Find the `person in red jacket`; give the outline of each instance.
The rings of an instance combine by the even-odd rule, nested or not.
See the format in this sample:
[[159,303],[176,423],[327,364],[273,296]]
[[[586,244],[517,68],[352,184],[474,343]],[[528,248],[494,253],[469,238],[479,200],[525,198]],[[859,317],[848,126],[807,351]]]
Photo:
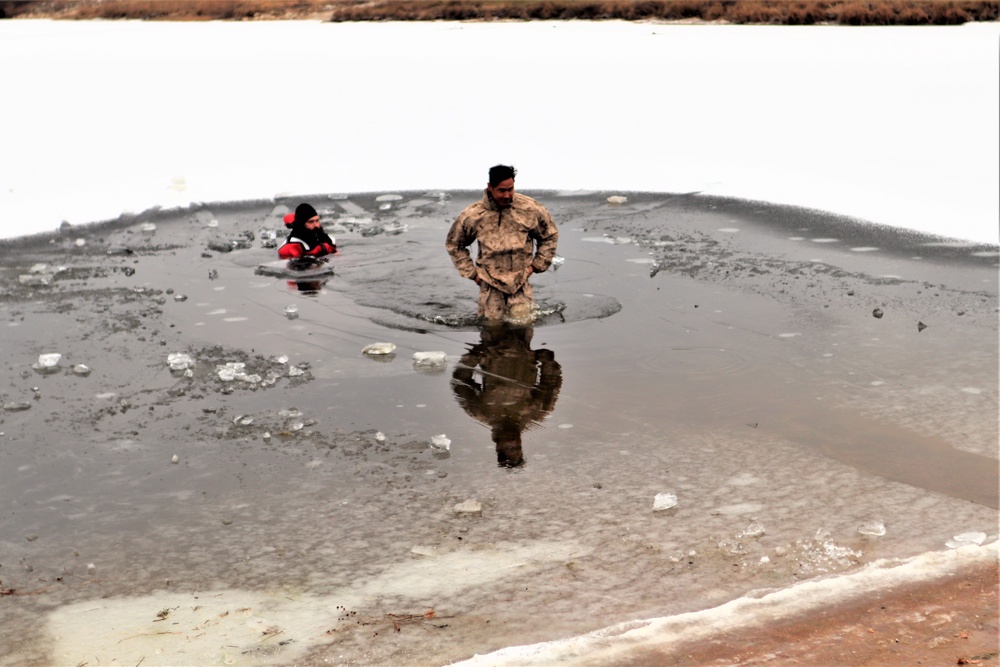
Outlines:
[[315,258],[337,253],[336,242],[324,232],[321,225],[319,216],[314,207],[307,203],[301,203],[295,210],[294,216],[286,216],[285,220],[286,226],[290,226],[291,230],[285,242],[278,250],[279,257],[283,259],[293,259],[305,257]]

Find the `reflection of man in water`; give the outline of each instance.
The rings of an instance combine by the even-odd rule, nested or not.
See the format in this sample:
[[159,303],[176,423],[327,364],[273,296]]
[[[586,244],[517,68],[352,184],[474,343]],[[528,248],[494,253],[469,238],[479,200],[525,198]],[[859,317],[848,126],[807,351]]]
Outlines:
[[522,432],[545,419],[554,408],[562,382],[561,366],[556,362],[552,351],[546,349],[532,350],[530,345],[533,332],[531,328],[503,326],[484,327],[481,336],[481,342],[472,347],[463,357],[453,373],[452,387],[458,402],[470,416],[490,427],[500,466],[518,467],[524,463],[521,441]]
[[[530,321],[533,302],[532,287],[528,281],[531,274],[543,272],[549,268],[556,253],[558,231],[547,210],[535,200],[514,191],[515,168],[498,164],[489,170],[489,180],[482,199],[466,208],[454,222],[447,235],[446,247],[460,275],[476,282],[479,287],[478,316],[489,321],[502,321],[505,317],[524,324]],[[473,263],[468,247],[478,241],[478,259]]]

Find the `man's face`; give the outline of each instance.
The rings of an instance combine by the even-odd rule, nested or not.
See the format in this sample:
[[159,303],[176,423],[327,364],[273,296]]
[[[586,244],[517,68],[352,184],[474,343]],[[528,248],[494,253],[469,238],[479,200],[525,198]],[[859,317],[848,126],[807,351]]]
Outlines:
[[320,218],[319,216],[315,216],[306,221],[305,226],[307,230],[313,231],[318,229],[321,227]]
[[510,206],[514,195],[514,179],[510,178],[493,185],[488,184],[487,189],[491,196],[498,206],[502,208]]

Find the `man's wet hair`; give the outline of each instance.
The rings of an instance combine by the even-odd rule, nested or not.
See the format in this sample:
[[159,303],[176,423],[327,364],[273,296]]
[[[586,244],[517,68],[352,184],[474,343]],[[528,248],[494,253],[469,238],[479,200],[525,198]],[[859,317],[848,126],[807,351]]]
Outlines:
[[495,165],[489,169],[489,182],[490,186],[495,186],[499,183],[508,179],[512,179],[516,177],[516,170],[513,166],[503,165]]

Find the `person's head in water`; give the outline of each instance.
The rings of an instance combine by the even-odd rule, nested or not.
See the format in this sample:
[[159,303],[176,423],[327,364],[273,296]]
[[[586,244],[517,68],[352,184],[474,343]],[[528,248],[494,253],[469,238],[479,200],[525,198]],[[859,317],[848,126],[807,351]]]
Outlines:
[[302,228],[311,231],[315,231],[321,227],[319,215],[313,206],[307,203],[301,203],[296,207],[293,226]]
[[510,206],[512,202],[514,194],[514,180],[516,176],[516,170],[513,166],[503,165],[495,165],[489,169],[489,178],[487,189],[490,196],[497,205],[502,208]]
[[496,447],[498,466],[511,468],[523,466],[524,462],[521,435],[521,430],[513,423],[501,421],[493,426],[491,430],[491,435]]

